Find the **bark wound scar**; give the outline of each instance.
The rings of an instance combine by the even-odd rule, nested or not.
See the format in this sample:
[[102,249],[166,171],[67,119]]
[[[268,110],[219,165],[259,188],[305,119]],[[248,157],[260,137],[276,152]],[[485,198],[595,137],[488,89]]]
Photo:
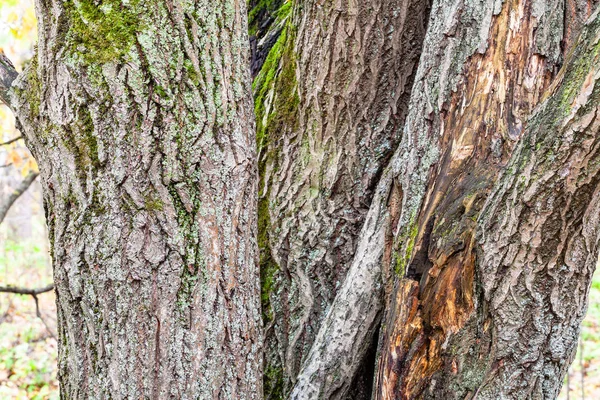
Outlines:
[[416,245],[404,276],[397,284],[395,293],[390,296],[393,306],[388,317],[389,333],[385,338],[383,355],[380,361],[378,399],[418,398],[433,387],[433,375],[442,369],[451,373],[463,367],[446,347],[453,335],[462,330],[474,313],[474,284],[476,260],[473,239],[478,217],[492,185],[511,155],[514,144],[523,131],[522,122],[538,102],[553,76],[548,60],[533,54],[529,38],[535,29],[531,6],[521,0],[504,2],[501,13],[494,17],[488,36],[488,45],[484,54],[473,54],[464,65],[461,82],[446,105],[447,112],[440,111],[438,116],[444,129],[438,144],[441,154],[437,165],[428,178],[429,185],[417,221]]

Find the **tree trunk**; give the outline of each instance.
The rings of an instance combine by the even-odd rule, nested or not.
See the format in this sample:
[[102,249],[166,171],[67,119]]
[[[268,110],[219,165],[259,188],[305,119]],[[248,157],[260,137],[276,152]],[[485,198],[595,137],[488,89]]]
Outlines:
[[[430,18],[428,2],[415,0],[333,1],[250,0],[250,26],[246,22],[246,1],[164,2],[67,0],[37,0],[41,38],[35,60],[11,86],[17,74],[0,53],[0,98],[11,105],[40,167],[53,256],[59,320],[59,377],[64,398],[118,398],[247,399],[264,397],[270,398],[325,399],[444,399],[555,398],[574,352],[600,239],[600,123],[595,119],[600,97],[600,17],[597,13],[578,35],[594,0],[433,0]],[[250,95],[251,73],[258,125],[255,135]]]
[[[433,7],[401,144],[381,179],[360,237],[361,241],[347,279],[327,315],[293,393],[293,398],[318,398],[326,393],[340,373],[350,375],[356,370],[352,360],[357,348],[367,346],[373,334],[372,310],[378,307],[380,276],[391,269],[399,278],[387,303],[387,317],[380,343],[382,347],[375,393],[375,398],[413,398],[435,395],[445,398],[465,396],[470,377],[461,375],[462,386],[445,386],[431,376],[444,365],[441,353],[446,351],[448,337],[465,326],[475,307],[472,290],[474,275],[474,253],[470,245],[479,212],[499,172],[505,165],[532,109],[538,102],[562,61],[563,20],[580,21],[571,14],[572,6],[564,11],[562,2],[533,4],[515,2],[459,2],[436,1]],[[570,26],[567,44],[579,26]],[[463,339],[468,343],[477,339],[474,335]]]
[[262,397],[262,342],[256,225],[256,154],[249,74],[246,67],[249,58],[246,5],[243,1],[150,2],[109,0],[103,2],[38,0],[36,5],[40,35],[36,59],[14,85],[12,105],[41,171],[57,295],[59,331],[59,378],[62,398],[115,398],[252,399]]
[[[586,189],[582,183],[553,195],[545,193],[559,188],[560,184],[534,182],[527,175],[546,167],[538,164],[545,145],[540,132],[546,132],[548,143],[562,142],[568,134],[563,124],[572,124],[561,115],[579,93],[586,93],[577,77],[570,76],[571,92],[560,89],[527,124],[526,119],[547,86],[560,59],[559,40],[563,31],[561,23],[565,17],[560,4],[546,4],[543,12],[527,3],[510,1],[492,12],[488,36],[479,36],[478,52],[468,55],[458,75],[437,77],[437,81],[455,82],[456,91],[444,99],[437,98],[433,110],[424,120],[411,120],[398,153],[398,175],[410,204],[402,208],[400,224],[406,228],[396,236],[399,276],[390,303],[382,345],[375,398],[387,399],[432,398],[552,398],[556,396],[574,349],[597,251],[595,239],[586,236],[588,247],[578,247],[581,275],[568,289],[576,294],[570,297],[556,287],[553,268],[568,270],[566,236],[559,240],[539,212],[562,215],[557,227],[565,234],[581,230],[581,216],[588,207],[597,207],[590,193],[586,198],[583,193],[596,190],[596,182]],[[595,153],[593,132],[589,144],[565,146],[564,153],[554,160],[554,172],[558,174],[561,166],[570,169],[576,179],[594,179],[598,172],[584,164],[579,167],[569,153]],[[528,133],[511,161],[490,202],[497,196],[505,196],[501,213],[491,216],[488,204],[487,224],[478,219],[487,197],[521,133],[529,124]],[[492,2],[465,6],[461,15],[492,11]],[[470,21],[458,19],[452,36],[459,38],[472,28]],[[540,141],[539,152],[522,153],[529,140]],[[572,192],[578,192],[582,203],[571,206]],[[497,239],[476,241],[474,232]],[[578,58],[566,66],[568,70],[582,61]],[[504,293],[496,298],[497,302],[491,301],[491,292]],[[566,203],[547,201],[552,196],[563,199]],[[528,211],[521,213],[519,204],[528,204]],[[433,19],[427,38],[435,32]],[[529,172],[518,173],[529,163]],[[515,171],[515,183],[507,178]],[[431,132],[420,137],[416,132]],[[415,93],[432,93],[426,89]],[[540,197],[531,196],[537,190]]]
[[[387,0],[361,1],[344,3],[308,1],[282,4],[272,25],[282,32],[254,81],[255,100],[258,123],[259,162],[261,174],[259,217],[263,298],[266,327],[266,371],[265,392],[267,397],[280,398],[288,392],[307,356],[321,321],[345,278],[357,245],[357,238],[373,195],[373,190],[400,137],[428,14],[428,2]],[[368,345],[356,353],[353,363],[359,366],[368,349]],[[348,387],[355,375],[343,375],[343,384]],[[372,321],[374,330],[380,314],[376,309]],[[258,43],[268,41],[272,34],[267,33]]]

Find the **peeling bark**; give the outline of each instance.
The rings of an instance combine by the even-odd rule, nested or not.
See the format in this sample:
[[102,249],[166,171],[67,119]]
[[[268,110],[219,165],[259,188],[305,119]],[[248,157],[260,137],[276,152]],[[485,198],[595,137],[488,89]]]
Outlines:
[[[543,306],[528,313],[521,309],[502,321],[506,324],[493,335],[486,335],[493,317],[482,317],[488,313],[494,314],[486,302],[478,299],[476,289],[489,284],[491,276],[481,273],[486,261],[480,262],[482,255],[474,240],[477,221],[486,198],[522,132],[529,112],[538,102],[560,58],[556,50],[557,33],[539,31],[536,24],[545,18],[560,19],[556,9],[546,6],[549,14],[539,14],[535,7],[514,1],[505,3],[499,13],[492,18],[489,42],[481,53],[470,56],[462,70],[464,75],[448,102],[438,102],[442,112],[429,121],[439,121],[439,127],[429,132],[440,132],[438,144],[432,134],[427,142],[415,135],[410,147],[406,146],[399,170],[410,198],[417,201],[412,207],[416,229],[397,236],[400,253],[404,255],[398,268],[405,278],[398,280],[387,322],[379,368],[376,398],[387,399],[432,398],[448,399],[469,398],[552,398],[558,393],[569,355],[565,352],[552,361],[538,360],[539,372],[527,368],[527,377],[516,377],[526,362],[508,366],[502,357],[492,358],[499,336],[517,338],[509,325],[523,321],[523,329],[529,332],[541,327],[530,319],[540,315]],[[507,347],[520,347],[522,360],[536,353],[536,346],[524,334],[520,343],[511,342]],[[541,286],[534,291],[528,283],[532,298],[551,296]],[[578,334],[569,331],[561,344],[574,346]],[[507,262],[515,274],[525,273],[530,267]],[[515,224],[522,224],[526,218],[515,218],[512,206],[504,209]],[[488,227],[492,235],[505,235],[507,230]],[[520,187],[518,192],[510,192],[513,202],[525,193]],[[574,284],[588,287],[591,274]],[[583,311],[585,294],[576,300]],[[494,376],[499,370],[505,369],[503,380]],[[434,154],[432,162],[417,154]],[[488,250],[494,254],[499,243],[493,243]],[[555,125],[549,133],[562,135]],[[530,132],[539,129],[534,118]],[[574,316],[574,327],[578,327],[581,320]],[[560,109],[554,108],[548,114],[560,114]],[[590,258],[598,257],[596,251],[591,249]],[[517,283],[502,274],[505,282]],[[557,329],[549,324],[543,329]]]
[[[489,349],[481,348],[478,354],[486,353],[485,372],[477,397],[482,399],[511,398],[554,398],[558,395],[565,375],[575,355],[581,322],[585,315],[590,284],[598,260],[600,233],[600,124],[598,117],[600,109],[600,16],[597,10],[580,37],[547,99],[529,121],[527,131],[505,171],[495,186],[478,221],[476,245],[478,287],[481,295],[476,317],[484,340],[491,344]],[[466,364],[460,375],[467,375],[475,368]]]
[[[470,244],[477,216],[499,172],[505,165],[532,109],[538,102],[562,61],[561,41],[565,14],[561,2],[458,2],[436,1],[433,7],[401,144],[381,179],[371,206],[352,267],[324,322],[294,392],[296,398],[317,398],[321,381],[313,378],[320,375],[334,382],[341,370],[345,375],[353,372],[333,366],[349,366],[354,350],[371,341],[373,315],[383,307],[377,300],[382,286],[390,288],[389,271],[406,278],[396,282],[388,301],[388,313],[381,341],[382,351],[376,394],[381,398],[409,398],[421,396],[432,376],[443,364],[439,354],[447,336],[464,325],[473,309],[474,256]],[[367,313],[357,304],[369,304]],[[417,311],[412,308],[417,300]]]
[[59,334],[59,377],[62,398],[116,398],[257,399],[262,397],[262,341],[256,235],[256,167],[255,138],[247,64],[249,53],[245,1],[150,2],[109,0],[105,2],[38,0],[36,4],[40,35],[36,60],[12,87],[12,102],[28,144],[40,167],[51,246],[57,299]]

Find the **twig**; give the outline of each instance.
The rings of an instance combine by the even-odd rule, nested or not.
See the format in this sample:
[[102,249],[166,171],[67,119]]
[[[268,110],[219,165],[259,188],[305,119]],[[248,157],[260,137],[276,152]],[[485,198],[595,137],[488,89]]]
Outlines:
[[6,201],[2,204],[0,204],[0,224],[3,220],[11,207],[14,203],[29,187],[37,177],[40,173],[31,171],[18,186],[11,194]]
[[29,295],[33,297],[35,303],[36,311],[36,315],[42,322],[51,336],[56,340],[56,336],[50,328],[43,317],[40,311],[39,306],[38,295],[44,293],[52,291],[54,289],[54,285],[52,284],[47,286],[40,288],[33,289],[21,288],[10,286],[0,286],[0,293],[11,293],[16,294]]
[[43,318],[39,308],[38,299],[36,293],[31,296],[34,298],[36,309],[36,315],[42,322],[49,333],[55,340],[57,339],[55,335],[46,322],[44,318]]
[[1,143],[0,142],[0,146],[3,146],[8,145],[17,141],[23,138],[23,136],[21,135],[18,136],[5,142]]
[[0,292],[5,293],[10,293],[28,295],[34,296],[54,290],[54,284],[49,285],[41,288],[32,289],[15,287],[13,286],[0,286]]

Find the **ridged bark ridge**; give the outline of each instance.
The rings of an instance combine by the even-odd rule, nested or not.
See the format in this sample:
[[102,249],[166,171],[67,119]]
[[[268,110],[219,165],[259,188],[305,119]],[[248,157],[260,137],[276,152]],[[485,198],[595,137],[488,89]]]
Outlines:
[[13,106],[41,172],[57,294],[59,337],[59,378],[63,398],[114,398],[257,399],[262,397],[262,342],[256,218],[257,178],[254,125],[247,63],[249,58],[246,7],[245,1],[182,1],[152,2],[109,0],[100,5],[90,0],[63,1],[38,0],[36,4],[40,35],[36,59],[13,89]]
[[470,250],[465,245],[473,234],[473,223],[498,173],[506,163],[530,112],[537,103],[562,61],[561,43],[564,14],[561,2],[458,2],[436,1],[433,6],[401,144],[381,179],[370,209],[355,259],[345,282],[322,325],[310,358],[301,374],[293,394],[300,398],[309,390],[316,399],[324,388],[319,375],[335,381],[340,366],[352,365],[343,358],[371,340],[373,312],[353,312],[365,303],[370,311],[377,307],[381,276],[390,276],[386,271],[393,271],[402,278],[389,293],[387,320],[380,343],[382,347],[376,395],[382,398],[411,398],[421,396],[432,375],[440,366],[439,353],[445,337],[463,324],[473,308],[469,277],[473,270]]
[[[405,138],[399,149],[397,169],[406,197],[413,203],[403,208],[400,220],[404,230],[396,236],[399,256],[396,268],[401,277],[391,298],[379,367],[376,399],[424,398],[457,399],[481,394],[498,367],[488,357],[491,338],[481,334],[481,315],[488,306],[478,300],[475,290],[490,278],[475,273],[478,263],[473,239],[483,204],[527,124],[527,118],[547,87],[561,58],[560,40],[562,33],[563,11],[560,4],[549,2],[542,7],[528,2],[508,1],[492,13],[489,25],[489,40],[482,35],[478,50],[467,58],[456,77],[456,91],[438,104],[428,118],[412,120],[409,113]],[[469,14],[469,10],[491,10],[491,4],[465,5],[461,15]],[[468,32],[470,24],[459,21],[453,32]],[[555,389],[560,387],[562,374],[554,374]],[[508,393],[497,391],[485,398],[500,398]],[[534,350],[533,344],[522,342],[524,352]],[[524,398],[525,389],[514,398]],[[520,319],[529,318],[533,314],[522,314]],[[547,22],[540,30],[541,21]],[[529,321],[528,328],[536,325]],[[508,374],[517,373],[514,368]]]
[[[385,0],[341,3],[306,1],[297,4],[266,60],[254,83],[261,176],[259,223],[263,280],[263,304],[266,321],[267,373],[267,395],[272,388],[274,398],[287,392],[306,358],[322,319],[344,279],[355,252],[358,236],[379,177],[400,138],[427,17],[428,2]],[[352,362],[358,366],[367,349],[363,349]],[[343,386],[346,391],[353,376],[344,376]]]
[[[574,44],[573,51],[562,70],[547,99],[529,121],[526,132],[505,171],[495,186],[478,221],[477,236],[474,242],[476,248],[478,287],[481,294],[481,302],[477,310],[478,329],[482,336],[480,354],[486,354],[485,373],[477,394],[480,399],[515,398],[556,398],[576,351],[581,322],[585,315],[590,284],[598,259],[600,235],[600,67],[600,15],[597,10],[583,33]],[[460,375],[465,376],[472,372],[465,368]]]

